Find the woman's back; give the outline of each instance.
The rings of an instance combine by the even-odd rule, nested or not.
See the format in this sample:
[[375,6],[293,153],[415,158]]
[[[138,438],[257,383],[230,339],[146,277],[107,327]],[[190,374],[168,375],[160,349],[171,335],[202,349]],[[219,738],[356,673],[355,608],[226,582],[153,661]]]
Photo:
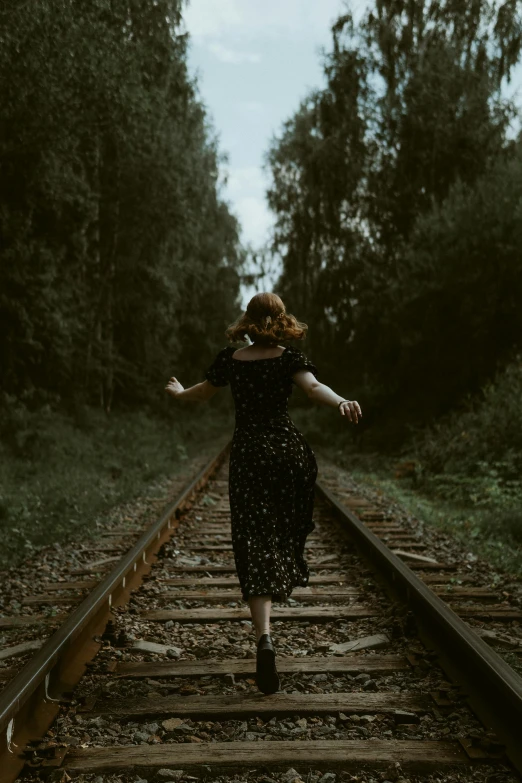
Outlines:
[[233,358],[236,350],[232,345],[219,352],[213,364],[205,374],[206,379],[215,386],[222,386],[230,384],[236,411],[236,421],[242,422],[269,419],[288,415],[288,400],[292,392],[292,377],[298,370],[309,370],[317,376],[317,369],[299,349],[287,346],[280,355],[267,358],[253,359],[243,359]]

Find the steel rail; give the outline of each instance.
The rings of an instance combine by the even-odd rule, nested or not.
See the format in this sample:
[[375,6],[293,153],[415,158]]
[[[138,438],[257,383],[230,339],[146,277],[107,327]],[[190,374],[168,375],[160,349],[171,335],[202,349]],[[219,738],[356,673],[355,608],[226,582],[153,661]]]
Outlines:
[[421,640],[436,653],[439,664],[449,678],[459,685],[471,708],[485,726],[492,729],[505,747],[506,754],[518,771],[522,773],[522,678],[498,655],[398,557],[321,483],[316,482],[318,493],[334,510],[363,556],[393,597],[409,607],[414,614]]
[[210,460],[196,476],[168,506],[158,520],[151,524],[135,544],[121,559],[114,568],[89,594],[6,687],[0,692],[0,782],[7,783],[16,779],[25,762],[20,754],[29,742],[40,739],[55,718],[60,704],[80,679],[89,661],[93,658],[100,646],[92,639],[103,632],[111,615],[112,607],[125,603],[134,589],[150,569],[155,555],[176,529],[181,513],[190,503],[193,496],[220,466],[227,455],[230,446],[229,442],[217,456]]

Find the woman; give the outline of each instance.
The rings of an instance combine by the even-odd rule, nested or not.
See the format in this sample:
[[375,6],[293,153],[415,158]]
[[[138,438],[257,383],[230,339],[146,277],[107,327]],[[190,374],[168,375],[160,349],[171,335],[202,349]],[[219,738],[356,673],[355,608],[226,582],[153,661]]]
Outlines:
[[206,401],[221,388],[230,384],[235,405],[236,421],[230,455],[229,490],[233,552],[243,598],[249,605],[257,640],[256,683],[263,693],[272,693],[279,689],[274,647],[270,634],[270,613],[272,601],[287,600],[295,586],[307,586],[309,578],[309,570],[304,558],[305,537],[315,528],[312,519],[317,466],[314,453],[288,415],[287,403],[294,382],[314,401],[336,408],[346,420],[357,423],[362,414],[358,402],[345,400],[317,379],[318,370],[299,349],[279,344],[305,337],[307,326],[287,312],[281,299],[274,293],[260,293],[252,298],[242,316],[226,330],[226,336],[232,342],[251,340],[251,344],[238,350],[231,346],[222,349],[206,372],[204,381],[185,390],[174,376],[166,387],[167,392],[177,399]]

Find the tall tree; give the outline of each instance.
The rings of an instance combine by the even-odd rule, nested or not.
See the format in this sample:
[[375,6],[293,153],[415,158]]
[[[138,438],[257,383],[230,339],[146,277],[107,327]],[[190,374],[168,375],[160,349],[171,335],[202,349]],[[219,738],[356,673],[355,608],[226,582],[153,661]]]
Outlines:
[[81,395],[110,411],[115,393],[128,402],[151,398],[150,385],[157,385],[175,361],[189,364],[189,353],[182,344],[197,331],[199,349],[208,351],[220,345],[219,330],[236,308],[243,252],[238,241],[238,227],[221,196],[218,183],[219,150],[195,84],[187,71],[187,36],[180,31],[182,0],[98,0],[80,5],[70,0],[35,0],[29,3],[4,5],[0,11],[0,354],[3,369],[2,388],[8,393],[41,399],[46,394],[63,397]]
[[[396,372],[420,326],[401,317],[401,300],[414,298],[416,282],[438,262],[433,254],[425,253],[417,277],[405,283],[405,259],[415,236],[418,244],[418,221],[443,205],[457,182],[470,192],[496,162],[514,153],[507,141],[508,128],[519,109],[502,97],[501,89],[519,58],[522,44],[522,8],[513,0],[500,4],[491,0],[457,3],[450,0],[377,0],[357,25],[348,11],[332,25],[332,46],[324,61],[326,88],[309,95],[272,143],[266,158],[273,180],[267,196],[276,219],[272,251],[280,256],[283,268],[279,289],[311,324],[310,346],[340,383],[347,380],[347,367],[355,367],[361,390],[375,406],[397,400],[414,378],[414,368],[401,376]],[[452,390],[455,396],[481,380],[462,377]],[[491,356],[480,372],[494,372],[495,358]]]

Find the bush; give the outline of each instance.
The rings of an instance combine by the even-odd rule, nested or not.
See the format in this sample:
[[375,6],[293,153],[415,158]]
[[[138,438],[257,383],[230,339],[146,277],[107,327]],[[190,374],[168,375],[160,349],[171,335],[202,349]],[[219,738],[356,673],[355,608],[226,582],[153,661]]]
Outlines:
[[108,418],[100,409],[85,408],[79,416],[72,417],[57,411],[31,411],[19,403],[8,405],[8,415],[2,418],[2,439],[0,445],[0,567],[15,565],[18,559],[36,547],[88,536],[96,530],[95,518],[107,509],[144,491],[151,481],[175,473],[187,458],[223,438],[230,425],[225,415],[216,415],[216,410],[196,408],[172,409],[169,417],[162,417],[143,411],[115,412]]
[[500,485],[508,492],[516,494],[522,467],[522,359],[518,358],[498,374],[495,379],[484,388],[479,398],[469,402],[466,411],[456,411],[415,438],[413,442],[413,450],[422,467],[421,480],[429,481],[434,475],[443,476],[447,484],[466,484],[466,477],[480,479],[495,492]]

